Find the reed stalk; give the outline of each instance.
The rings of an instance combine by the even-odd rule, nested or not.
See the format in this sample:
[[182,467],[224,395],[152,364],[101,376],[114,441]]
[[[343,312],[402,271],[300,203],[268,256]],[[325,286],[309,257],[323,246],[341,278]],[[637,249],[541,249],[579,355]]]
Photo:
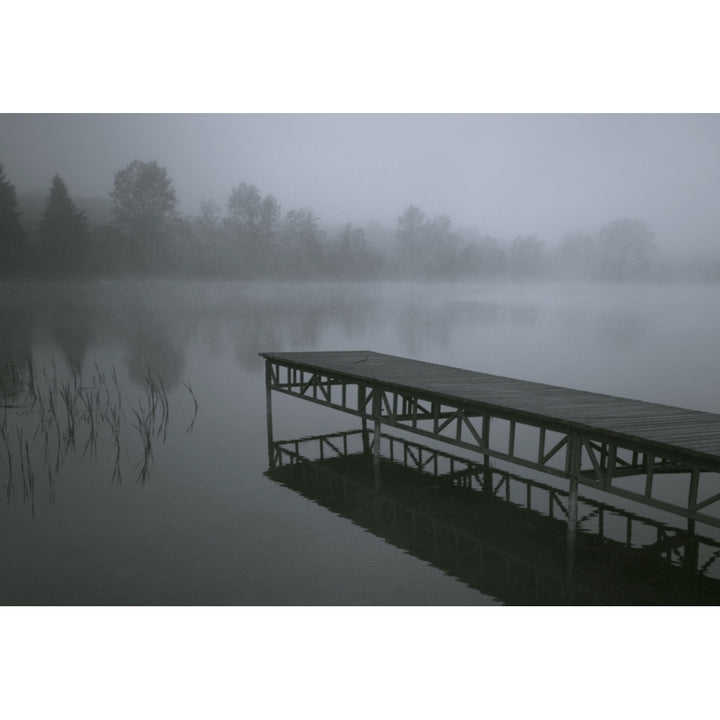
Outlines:
[[[8,502],[16,495],[14,472],[18,457],[24,504],[29,503],[35,517],[36,468],[38,460],[47,467],[48,496],[51,506],[56,502],[57,478],[70,451],[76,454],[80,424],[88,427],[79,461],[91,456],[97,458],[100,439],[106,437],[114,449],[109,455],[112,461],[111,483],[122,482],[123,452],[130,459],[127,435],[123,431],[128,422],[125,412],[125,396],[115,366],[106,374],[95,361],[89,383],[84,382],[81,365],[71,359],[69,376],[61,377],[53,357],[51,364],[38,370],[30,353],[25,353],[20,366],[10,353],[0,369],[0,385],[3,413],[0,424],[0,468],[8,470],[5,494]],[[135,465],[138,483],[143,484],[149,480],[151,467],[155,465],[154,444],[167,442],[170,419],[170,399],[162,378],[148,368],[136,406],[131,408],[132,425],[140,442],[140,456]],[[185,432],[192,432],[198,412],[198,402],[188,381],[183,385],[193,400],[193,416]],[[17,401],[18,388],[25,388],[25,400]]]

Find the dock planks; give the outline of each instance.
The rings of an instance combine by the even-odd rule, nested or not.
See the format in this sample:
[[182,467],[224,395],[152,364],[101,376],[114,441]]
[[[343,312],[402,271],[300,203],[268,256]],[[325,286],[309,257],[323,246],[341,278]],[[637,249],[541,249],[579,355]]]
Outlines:
[[411,393],[421,393],[429,399],[444,400],[479,412],[486,411],[567,431],[578,430],[588,432],[620,442],[629,442],[707,462],[712,466],[720,467],[720,414],[716,414],[521,380],[369,351],[350,351],[261,352],[264,358],[304,370]]

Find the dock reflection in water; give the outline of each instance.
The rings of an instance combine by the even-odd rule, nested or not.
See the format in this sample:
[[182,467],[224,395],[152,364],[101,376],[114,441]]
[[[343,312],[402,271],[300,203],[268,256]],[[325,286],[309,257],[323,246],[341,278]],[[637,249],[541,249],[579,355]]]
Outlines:
[[397,437],[382,434],[381,479],[378,489],[368,439],[358,430],[272,443],[272,465],[266,477],[299,493],[475,588],[508,604],[551,605],[649,605],[720,604],[719,542],[580,495],[578,530],[572,544],[567,539],[567,491],[495,468],[490,483],[481,464]]

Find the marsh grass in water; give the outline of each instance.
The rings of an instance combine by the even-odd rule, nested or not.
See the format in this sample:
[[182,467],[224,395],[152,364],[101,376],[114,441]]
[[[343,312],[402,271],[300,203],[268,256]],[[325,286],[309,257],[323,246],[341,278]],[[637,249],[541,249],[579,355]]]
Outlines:
[[[141,391],[125,412],[127,395],[121,385],[115,366],[107,374],[95,362],[90,378],[84,378],[79,363],[70,363],[69,373],[59,374],[54,360],[39,370],[28,353],[19,360],[9,353],[0,364],[0,476],[8,503],[21,492],[24,504],[29,504],[34,518],[36,495],[36,480],[47,472],[48,497],[50,504],[55,504],[57,479],[68,457],[97,458],[99,444],[109,440],[112,444],[112,464],[111,483],[123,481],[123,458],[130,459],[130,445],[140,443],[139,458],[131,464],[137,472],[136,481],[142,484],[148,481],[154,460],[153,444],[166,442],[170,420],[170,405],[163,379],[149,369],[143,380]],[[186,433],[192,432],[198,411],[198,402],[188,382],[183,384],[192,399],[194,408]]]

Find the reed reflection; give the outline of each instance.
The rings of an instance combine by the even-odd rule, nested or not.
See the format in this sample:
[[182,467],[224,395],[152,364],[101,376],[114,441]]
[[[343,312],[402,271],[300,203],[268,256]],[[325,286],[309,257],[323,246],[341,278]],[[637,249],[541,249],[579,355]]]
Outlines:
[[541,482],[494,469],[491,483],[482,464],[383,433],[379,490],[371,452],[361,430],[274,442],[268,477],[361,526],[484,593],[509,604],[551,605],[712,604],[720,603],[720,580],[715,562],[720,554],[720,542],[581,496],[579,529],[570,548],[567,539],[567,492]]
[[[112,458],[111,482],[122,482],[124,459],[133,456],[137,482],[143,484],[148,481],[154,460],[153,446],[167,441],[170,406],[164,379],[148,370],[142,381],[140,391],[134,398],[121,383],[115,366],[105,372],[95,362],[88,376],[78,361],[71,361],[64,372],[53,359],[49,365],[38,366],[29,353],[18,360],[9,352],[0,365],[0,478],[8,503],[22,492],[23,503],[29,504],[34,517],[37,489],[46,482],[50,505],[55,503],[57,478],[68,460],[82,461],[86,458]],[[194,412],[186,431],[192,431],[198,406],[190,384],[184,384],[194,403]]]

